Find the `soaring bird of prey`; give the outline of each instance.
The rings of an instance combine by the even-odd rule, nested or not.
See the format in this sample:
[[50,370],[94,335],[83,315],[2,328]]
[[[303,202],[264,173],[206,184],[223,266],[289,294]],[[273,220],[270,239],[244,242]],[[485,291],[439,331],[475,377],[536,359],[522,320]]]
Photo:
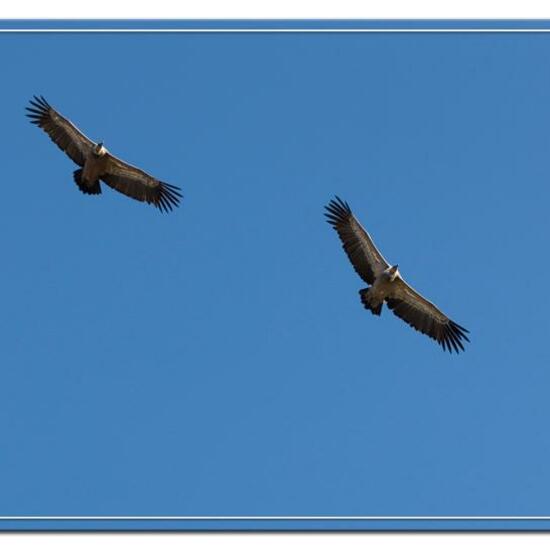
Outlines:
[[360,290],[359,294],[363,305],[375,315],[380,316],[384,301],[393,313],[417,330],[427,335],[449,352],[464,350],[462,340],[470,342],[466,335],[469,331],[451,320],[432,303],[422,296],[404,281],[398,270],[398,265],[390,266],[376,247],[371,237],[353,215],[347,203],[337,197],[325,207],[327,220],[337,232],[343,244],[344,249],[355,270],[363,280],[371,286]]
[[177,206],[182,196],[179,188],[160,181],[140,169],[129,164],[117,158],[109,153],[102,143],[95,143],[78,130],[71,122],[51,107],[43,97],[34,96],[34,100],[30,101],[31,106],[26,108],[29,112],[27,116],[48,134],[52,141],[72,159],[81,168],[73,172],[74,180],[81,191],[86,194],[96,195],[101,193],[100,180],[116,190],[134,199],[154,205],[161,211],[166,212]]

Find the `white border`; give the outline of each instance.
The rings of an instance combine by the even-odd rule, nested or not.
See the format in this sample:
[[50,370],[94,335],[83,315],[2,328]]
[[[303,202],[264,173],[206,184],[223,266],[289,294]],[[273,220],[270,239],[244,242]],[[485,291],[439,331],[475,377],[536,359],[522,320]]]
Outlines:
[[451,18],[456,19],[503,19],[542,18],[550,16],[550,3],[546,0],[448,0],[393,0],[384,2],[373,0],[281,0],[231,0],[202,0],[198,2],[175,2],[171,0],[156,0],[152,2],[137,2],[129,0],[95,0],[91,2],[75,2],[71,0],[20,0],[16,2],[4,2],[0,8],[0,15],[5,18],[38,18],[61,19],[75,18],[112,19],[143,19],[166,18],[193,19],[330,19],[417,19]]
[[[376,516],[372,515],[356,516],[330,516],[316,515],[282,516],[154,516],[147,515],[141,516],[76,516],[20,515],[16,516],[0,516],[0,522],[11,521],[152,521],[269,521],[313,521],[317,522],[350,521],[421,521],[425,522],[434,521],[545,521],[550,521],[550,516],[389,516]],[[0,29],[0,33],[549,33],[550,29],[539,28],[533,29],[517,29],[512,28],[490,29],[483,28],[471,29],[420,28],[414,29],[407,28],[371,29],[354,28],[350,29],[327,28],[265,29],[258,28],[238,29],[214,29],[210,28],[192,29],[109,29],[22,29]]]

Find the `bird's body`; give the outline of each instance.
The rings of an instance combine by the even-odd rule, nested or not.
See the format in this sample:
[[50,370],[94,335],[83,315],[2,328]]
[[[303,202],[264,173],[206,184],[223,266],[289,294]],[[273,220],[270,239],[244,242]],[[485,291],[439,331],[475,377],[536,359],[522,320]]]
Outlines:
[[75,171],[75,180],[83,192],[90,194],[94,194],[94,190],[100,189],[99,188],[98,182],[107,171],[108,169],[108,162],[107,151],[103,144],[99,144],[90,154],[86,156],[83,168],[79,171]]
[[332,200],[326,208],[328,221],[338,233],[344,248],[355,270],[370,286],[359,291],[362,304],[375,315],[380,315],[384,303],[399,317],[414,328],[434,339],[445,349],[458,352],[464,349],[462,340],[468,341],[467,330],[451,320],[432,303],[423,297],[404,281],[399,272],[397,265],[391,266],[377,249],[371,237],[354,217],[348,204],[338,198]]
[[106,172],[107,166],[107,158],[103,155],[89,155],[86,159],[82,172],[82,182],[89,187],[92,187],[102,175]]
[[95,143],[87,137],[70,122],[49,105],[43,97],[35,97],[31,102],[31,107],[27,107],[31,121],[43,129],[57,146],[61,149],[77,164],[81,167],[73,173],[74,181],[82,192],[86,194],[96,195],[101,193],[100,181],[104,182],[111,187],[124,194],[134,199],[152,204],[162,211],[168,211],[178,205],[182,196],[179,188],[160,181],[142,170],[127,163],[110,154],[102,143]]
[[366,289],[362,289],[360,293],[363,304],[375,314],[380,316],[383,304],[386,297],[392,294],[392,288],[395,283],[396,278],[400,276],[396,266],[381,271],[376,275],[372,286]]

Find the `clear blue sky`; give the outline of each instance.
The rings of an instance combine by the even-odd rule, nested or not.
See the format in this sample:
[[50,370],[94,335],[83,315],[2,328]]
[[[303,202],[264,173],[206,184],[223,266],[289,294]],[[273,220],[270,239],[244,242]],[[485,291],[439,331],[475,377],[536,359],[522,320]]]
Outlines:
[[[550,35],[375,34],[111,35],[0,35],[3,56],[1,241],[3,250],[0,367],[0,515],[548,515],[550,484],[550,368],[547,278],[550,186]],[[333,230],[323,219],[323,206],[336,194],[347,200],[381,250],[411,284],[472,333],[466,353],[452,356],[385,310],[379,319],[362,308],[357,291],[364,285],[352,269]],[[32,94],[41,94],[94,140],[103,140],[112,153],[183,189],[183,205],[168,216],[106,188],[99,198],[82,195],[72,180],[73,163],[24,117],[24,109]]]

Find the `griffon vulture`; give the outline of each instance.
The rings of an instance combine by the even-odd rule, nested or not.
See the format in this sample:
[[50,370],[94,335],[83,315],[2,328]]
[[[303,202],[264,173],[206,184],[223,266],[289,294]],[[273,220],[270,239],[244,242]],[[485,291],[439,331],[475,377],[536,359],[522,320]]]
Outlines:
[[385,301],[394,314],[419,331],[427,335],[449,352],[464,350],[462,340],[470,342],[466,335],[469,331],[451,320],[432,303],[422,296],[404,281],[399,272],[397,264],[391,267],[376,247],[370,236],[353,215],[347,203],[337,197],[325,207],[327,220],[337,232],[343,244],[344,249],[355,270],[363,280],[371,286],[360,290],[359,294],[363,305],[375,315],[380,315]]
[[102,143],[94,143],[81,132],[67,119],[54,110],[43,97],[34,96],[34,100],[30,101],[31,107],[26,108],[29,112],[27,116],[48,134],[52,141],[72,159],[80,168],[73,173],[74,180],[81,191],[86,194],[96,195],[101,193],[100,180],[120,192],[134,199],[154,205],[161,211],[166,212],[177,206],[182,196],[179,188],[160,181],[141,170],[117,158],[109,153]]

